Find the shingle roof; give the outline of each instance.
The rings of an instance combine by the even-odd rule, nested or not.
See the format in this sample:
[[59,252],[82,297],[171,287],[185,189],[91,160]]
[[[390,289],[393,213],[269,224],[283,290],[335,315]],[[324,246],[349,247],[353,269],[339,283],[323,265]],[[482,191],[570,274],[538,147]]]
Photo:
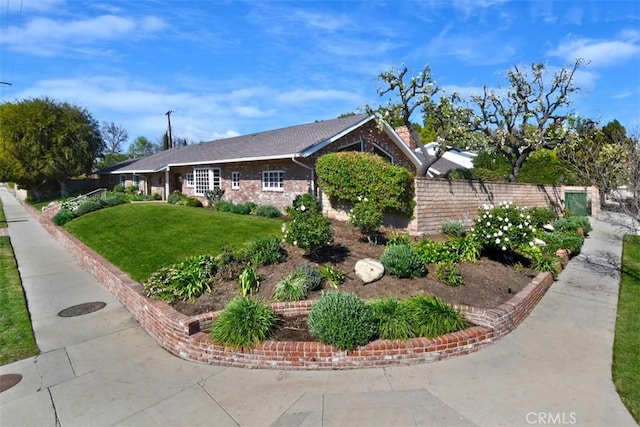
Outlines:
[[162,170],[168,166],[207,164],[268,159],[299,157],[305,157],[320,149],[329,143],[374,118],[365,114],[359,114],[331,120],[319,121],[311,123],[273,130],[206,142],[175,148],[157,153],[121,167],[98,171],[98,173],[153,172]]

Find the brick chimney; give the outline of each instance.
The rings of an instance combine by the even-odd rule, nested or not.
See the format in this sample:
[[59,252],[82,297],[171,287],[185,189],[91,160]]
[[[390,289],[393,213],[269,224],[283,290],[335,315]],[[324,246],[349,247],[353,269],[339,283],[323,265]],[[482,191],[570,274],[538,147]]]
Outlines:
[[417,145],[410,131],[409,130],[406,126],[401,126],[397,128],[395,128],[395,131],[401,138],[409,148],[413,151],[416,149]]

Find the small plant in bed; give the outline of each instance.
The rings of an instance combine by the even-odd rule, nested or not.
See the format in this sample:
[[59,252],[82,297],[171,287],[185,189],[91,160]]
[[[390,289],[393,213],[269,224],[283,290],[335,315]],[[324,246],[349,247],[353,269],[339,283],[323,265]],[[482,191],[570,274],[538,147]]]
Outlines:
[[212,324],[210,334],[211,339],[220,344],[234,348],[245,349],[250,348],[272,337],[278,322],[278,317],[274,310],[261,300],[246,296],[238,296],[229,302],[219,316]]
[[368,343],[376,334],[377,330],[374,317],[370,309],[363,300],[354,294],[339,292],[329,292],[323,294],[313,305],[307,320],[308,326],[311,333],[322,342],[343,350],[348,350]]

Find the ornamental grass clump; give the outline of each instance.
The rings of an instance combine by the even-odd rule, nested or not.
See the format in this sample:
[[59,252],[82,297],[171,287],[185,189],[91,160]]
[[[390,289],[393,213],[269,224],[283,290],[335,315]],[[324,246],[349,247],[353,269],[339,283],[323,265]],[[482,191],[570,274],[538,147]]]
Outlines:
[[217,319],[211,324],[210,338],[217,343],[235,348],[242,349],[250,348],[272,337],[278,322],[278,317],[274,310],[261,300],[245,296],[238,296],[229,302],[222,311]]
[[450,304],[439,298],[431,295],[416,295],[401,302],[409,312],[411,329],[415,336],[430,338],[465,329],[469,326],[469,322],[465,319],[463,315]]
[[334,292],[329,292],[323,294],[313,305],[307,320],[309,331],[320,341],[342,350],[349,350],[366,344],[374,338],[377,332],[376,323],[370,308],[362,299],[352,293]]
[[169,302],[174,302],[180,300],[185,301],[194,299],[206,292],[210,292],[210,282],[217,272],[218,265],[214,257],[207,255],[189,257],[180,263],[168,267],[162,268],[152,274],[150,278],[142,284],[147,296]]
[[397,299],[393,297],[388,297],[371,301],[368,304],[372,312],[374,320],[376,324],[378,332],[378,338],[396,340],[408,339],[414,335],[411,327],[411,318],[407,306]]
[[273,294],[273,299],[277,301],[299,301],[305,299],[307,295],[307,289],[305,285],[306,277],[301,271],[295,271],[286,276],[276,284]]
[[403,278],[422,277],[426,275],[427,271],[424,262],[418,253],[409,245],[396,245],[386,248],[379,260],[383,265],[386,272],[399,278]]

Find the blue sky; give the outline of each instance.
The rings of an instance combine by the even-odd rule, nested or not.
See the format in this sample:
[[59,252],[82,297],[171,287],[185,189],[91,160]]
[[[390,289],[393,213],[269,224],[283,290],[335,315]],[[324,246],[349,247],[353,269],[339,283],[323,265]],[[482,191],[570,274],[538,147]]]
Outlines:
[[576,85],[583,90],[573,98],[576,114],[604,122],[617,118],[630,131],[640,131],[640,2],[636,0],[564,1],[455,0],[321,1],[119,0],[115,1],[75,0],[1,0],[0,5],[0,80],[12,85],[0,85],[1,102],[45,96],[86,107],[98,121],[114,121],[128,130],[131,140],[142,134],[155,142],[167,128],[166,112],[171,109],[173,134],[196,142],[337,117],[340,113],[353,112],[365,105],[379,106],[377,75],[393,66],[407,65],[416,75],[427,63],[437,84],[450,93],[456,91],[467,97],[483,88],[505,86],[505,73],[510,67],[540,61],[552,69],[570,66],[578,56],[591,62],[576,75]]

